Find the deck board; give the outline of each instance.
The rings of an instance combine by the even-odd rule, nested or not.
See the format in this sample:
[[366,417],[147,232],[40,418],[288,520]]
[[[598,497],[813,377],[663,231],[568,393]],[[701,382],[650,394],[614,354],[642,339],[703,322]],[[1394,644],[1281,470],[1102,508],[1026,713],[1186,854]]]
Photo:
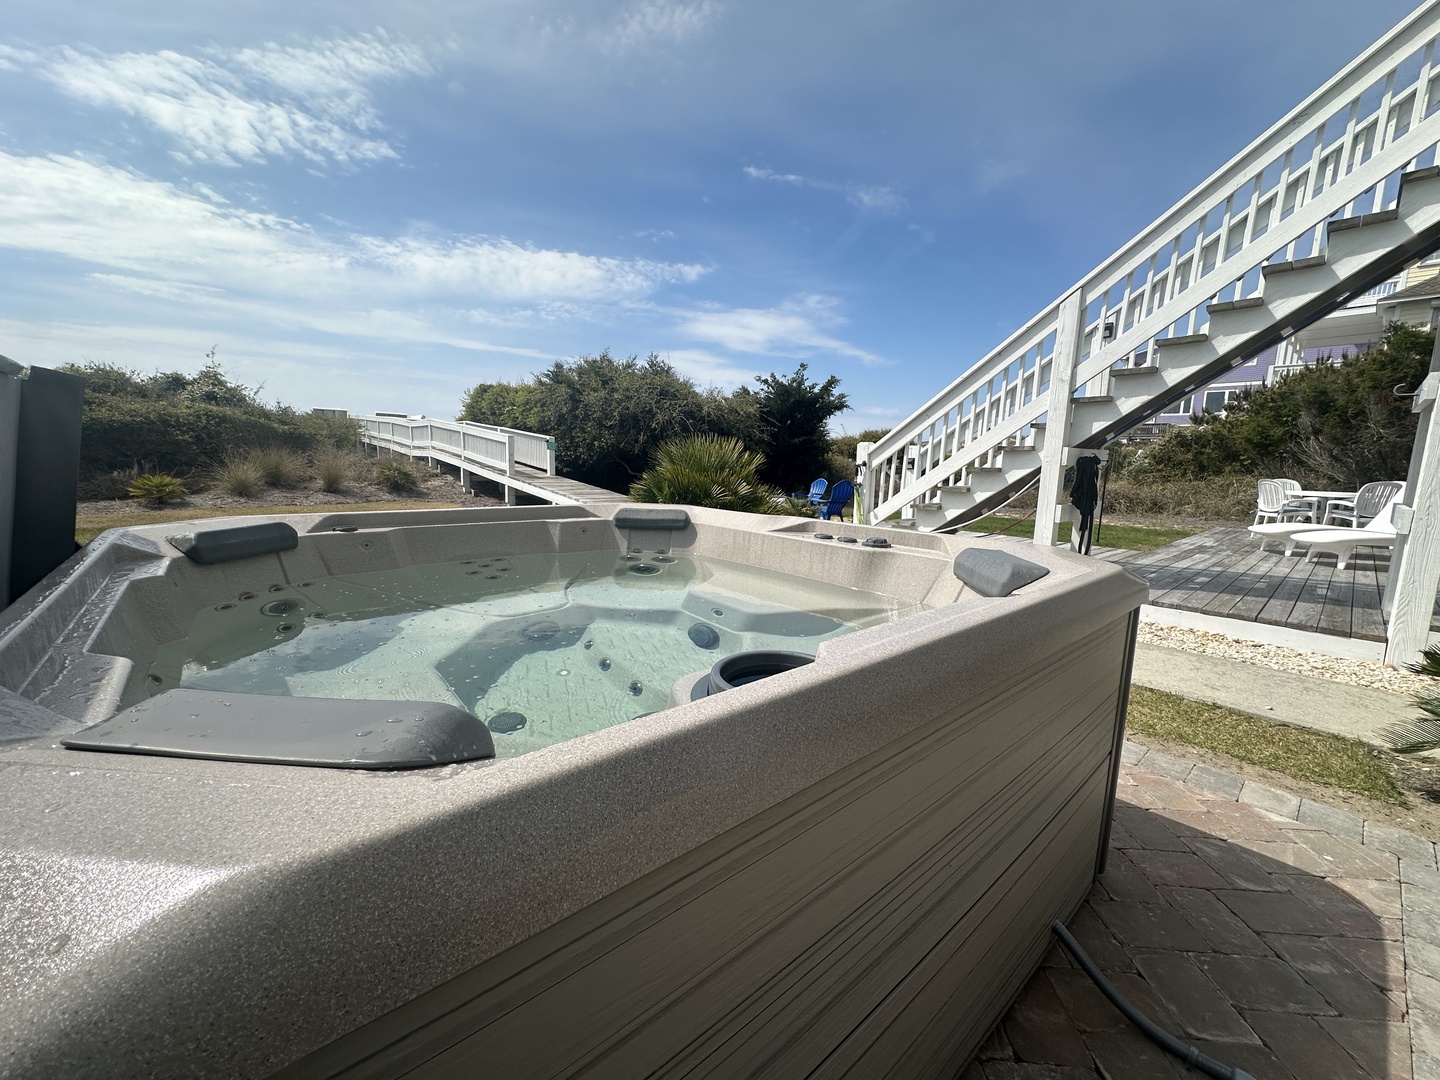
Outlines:
[[[1381,603],[1389,570],[1389,555],[1375,549],[1361,549],[1343,571],[1336,567],[1333,555],[1322,554],[1315,563],[1307,562],[1303,552],[1287,558],[1276,543],[1265,550],[1243,527],[1207,530],[1161,548],[1140,552],[1107,552],[1105,556],[1148,582],[1152,605],[1308,631],[1378,641],[1386,639]],[[1440,631],[1440,617],[1431,626]]]

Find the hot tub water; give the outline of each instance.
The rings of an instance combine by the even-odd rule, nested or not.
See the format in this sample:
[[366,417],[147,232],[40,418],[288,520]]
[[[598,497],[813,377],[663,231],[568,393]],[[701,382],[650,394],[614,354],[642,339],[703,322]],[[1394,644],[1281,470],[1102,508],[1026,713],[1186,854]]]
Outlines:
[[736,652],[770,648],[811,654],[826,638],[910,614],[919,607],[874,594],[699,556],[658,552],[592,553],[485,558],[259,588],[197,613],[188,635],[158,649],[146,683],[151,695],[178,687],[271,695],[441,701],[456,704],[487,720],[500,757],[511,757],[666,708],[674,679]]

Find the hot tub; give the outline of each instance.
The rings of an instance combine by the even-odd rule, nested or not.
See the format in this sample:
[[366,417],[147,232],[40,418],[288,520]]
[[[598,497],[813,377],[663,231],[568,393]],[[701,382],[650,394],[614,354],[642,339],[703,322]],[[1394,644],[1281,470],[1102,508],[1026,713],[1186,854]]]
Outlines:
[[[296,539],[206,557],[205,532],[253,526],[252,518],[107,532],[0,617],[0,1076],[182,1076],[955,1075],[996,1022],[1046,950],[1049,920],[1069,917],[1103,864],[1142,584],[1110,564],[1000,539],[957,538],[695,509],[533,507],[276,518]],[[308,635],[374,634],[318,598],[331,583],[391,580],[425,581],[385,616],[423,629],[389,681],[292,651]],[[663,643],[610,657],[584,649],[633,613]],[[264,667],[207,630],[233,614],[280,664]],[[516,587],[480,584],[500,562],[561,568]],[[609,703],[567,727],[581,668]],[[712,673],[717,661],[749,650],[796,655],[794,662],[729,665],[735,685]],[[550,581],[580,597],[576,564],[607,590],[566,605]],[[688,576],[673,610],[641,593]],[[758,595],[732,580],[733,566],[753,569]],[[511,706],[534,685],[537,703]]]

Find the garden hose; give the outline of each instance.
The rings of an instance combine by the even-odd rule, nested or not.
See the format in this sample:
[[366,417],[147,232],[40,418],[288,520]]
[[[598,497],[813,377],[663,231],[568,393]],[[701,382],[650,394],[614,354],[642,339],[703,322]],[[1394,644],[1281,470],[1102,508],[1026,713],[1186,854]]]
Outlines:
[[1128,1002],[1104,976],[1061,922],[1057,919],[1052,924],[1052,930],[1063,946],[1100,990],[1123,1015],[1134,1024],[1154,1043],[1183,1062],[1188,1070],[1193,1069],[1217,1080],[1256,1080],[1252,1075],[1242,1070],[1217,1061],[1171,1035],[1152,1021]]

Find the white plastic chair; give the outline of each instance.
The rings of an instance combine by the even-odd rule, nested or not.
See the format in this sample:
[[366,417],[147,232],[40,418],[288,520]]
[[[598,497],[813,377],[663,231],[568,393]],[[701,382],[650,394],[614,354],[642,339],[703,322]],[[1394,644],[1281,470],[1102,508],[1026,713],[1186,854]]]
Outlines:
[[1313,524],[1314,514],[1314,506],[1290,502],[1280,481],[1271,479],[1263,479],[1258,482],[1257,501],[1257,509],[1254,524],[1258,525],[1265,521],[1291,521],[1304,517]]
[[1324,525],[1342,524],[1352,528],[1361,528],[1377,516],[1403,487],[1403,483],[1398,481],[1384,481],[1367,484],[1360,488],[1352,500],[1333,500],[1328,505]]
[[1303,512],[1313,524],[1319,516],[1319,499],[1315,497],[1300,497],[1298,493],[1303,489],[1300,483],[1294,480],[1286,478],[1277,478],[1276,482],[1281,486],[1285,496],[1287,508],[1293,508],[1296,512],[1294,519],[1298,520],[1298,514]]

